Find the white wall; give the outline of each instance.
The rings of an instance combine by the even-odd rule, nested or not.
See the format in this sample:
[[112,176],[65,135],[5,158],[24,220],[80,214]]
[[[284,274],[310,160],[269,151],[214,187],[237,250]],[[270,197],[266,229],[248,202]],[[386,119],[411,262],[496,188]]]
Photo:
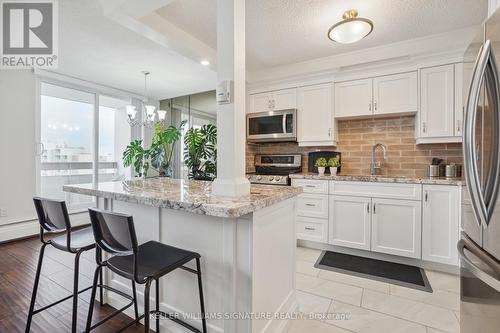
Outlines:
[[32,199],[36,191],[35,150],[35,130],[36,82],[34,74],[28,70],[0,70],[0,209],[5,210],[7,216],[0,218],[0,225],[29,220],[35,218],[35,214]]

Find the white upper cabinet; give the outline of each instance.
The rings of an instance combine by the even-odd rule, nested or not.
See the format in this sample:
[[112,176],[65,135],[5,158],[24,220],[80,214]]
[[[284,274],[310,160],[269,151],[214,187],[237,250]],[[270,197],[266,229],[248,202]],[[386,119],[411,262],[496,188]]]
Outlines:
[[332,101],[332,83],[325,84],[321,84],[297,88],[297,107],[298,111],[297,118],[297,126],[298,136],[297,140],[300,146],[334,145],[334,121]]
[[412,113],[417,112],[418,108],[417,95],[418,97],[417,72],[406,73],[377,77],[373,79],[373,114],[378,115],[400,113]]
[[368,116],[372,115],[372,79],[365,79],[361,80],[357,80],[335,83],[335,117],[340,118],[344,118],[362,116]]
[[296,94],[296,90],[295,88],[293,89],[289,89],[274,91],[272,95],[272,105],[274,110],[280,110],[293,109],[297,108]]
[[255,94],[250,95],[250,106],[247,113],[254,113],[270,111],[277,110],[294,109],[297,107],[296,100],[296,89],[294,88],[292,89],[287,89]]
[[459,187],[455,186],[433,185],[423,185],[423,204],[422,233],[422,259],[424,260],[446,264],[458,265],[458,252],[456,246],[459,239],[460,202]]
[[418,111],[418,95],[417,72],[408,72],[399,74],[389,75],[366,79],[341,82],[335,84],[335,117],[340,118],[345,118],[365,116],[397,114],[414,113]]
[[454,91],[455,87],[454,78],[454,64],[422,69],[420,73],[421,77],[421,99],[420,122],[420,136],[437,138],[442,137],[450,137],[454,136],[455,125],[454,121],[455,109]]
[[421,201],[414,201],[372,198],[372,217],[371,240],[371,250],[377,252],[421,259]]

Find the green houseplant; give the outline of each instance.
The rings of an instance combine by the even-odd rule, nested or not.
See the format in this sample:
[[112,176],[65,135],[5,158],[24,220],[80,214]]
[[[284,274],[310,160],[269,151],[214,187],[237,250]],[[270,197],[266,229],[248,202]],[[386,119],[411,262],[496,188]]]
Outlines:
[[151,167],[157,170],[160,176],[172,177],[172,169],[171,162],[175,143],[182,137],[182,131],[187,121],[182,121],[178,127],[171,125],[167,127],[158,122],[155,127],[155,132],[149,152],[149,156],[151,160]]
[[336,175],[338,170],[338,167],[340,167],[340,161],[338,157],[338,156],[334,157],[333,157],[328,160],[328,165],[330,170],[330,174],[332,175]]
[[125,167],[133,166],[135,173],[140,177],[146,177],[150,165],[148,161],[149,157],[149,151],[144,149],[142,145],[143,141],[141,140],[134,140],[128,145],[123,153],[122,159]]
[[190,128],[186,133],[184,137],[184,142],[185,146],[184,151],[184,161],[189,170],[188,176],[190,179],[203,180],[213,180],[216,176],[217,167],[216,162],[217,152],[216,148],[217,138],[217,129],[215,125],[211,124],[201,126],[201,128]]
[[173,153],[174,144],[182,137],[182,130],[186,122],[185,120],[177,127],[171,125],[166,127],[158,122],[155,126],[155,132],[149,149],[144,149],[142,140],[134,140],[127,146],[122,156],[123,163],[125,167],[133,166],[135,173],[140,177],[146,177],[150,168],[157,170],[160,176],[166,176],[170,177],[172,173],[171,161]]
[[326,159],[322,157],[321,157],[317,159],[316,158],[314,165],[316,167],[317,167],[319,175],[324,175],[325,171],[326,166],[327,168],[328,163]]

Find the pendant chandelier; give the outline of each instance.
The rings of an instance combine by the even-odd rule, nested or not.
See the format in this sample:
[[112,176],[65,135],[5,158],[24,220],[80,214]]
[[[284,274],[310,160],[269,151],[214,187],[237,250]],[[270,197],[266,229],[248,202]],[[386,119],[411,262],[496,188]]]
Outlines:
[[166,118],[167,111],[161,110],[156,110],[156,106],[147,104],[147,80],[150,73],[149,71],[143,71],[141,72],[144,76],[144,93],[143,102],[141,108],[141,117],[137,117],[137,111],[136,106],[132,105],[128,105],[124,108],[126,108],[127,120],[130,126],[134,127],[140,125],[149,128],[153,127],[157,123],[164,123]]

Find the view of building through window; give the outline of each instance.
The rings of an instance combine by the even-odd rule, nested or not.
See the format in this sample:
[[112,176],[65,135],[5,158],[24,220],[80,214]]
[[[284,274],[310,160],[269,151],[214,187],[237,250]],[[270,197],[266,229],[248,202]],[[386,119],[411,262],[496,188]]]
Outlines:
[[[72,209],[86,208],[93,202],[91,197],[71,194],[62,191],[62,185],[69,184],[90,183],[94,181],[94,154],[98,154],[99,166],[98,181],[102,182],[125,178],[131,172],[125,169],[121,162],[121,153],[130,141],[131,130],[127,122],[124,106],[131,101],[104,96],[99,96],[99,131],[94,131],[94,112],[95,94],[46,83],[42,83],[40,105],[40,129],[41,141],[43,149],[40,162],[40,194],[45,197],[65,200]],[[94,151],[95,139],[99,142],[98,151]]]

